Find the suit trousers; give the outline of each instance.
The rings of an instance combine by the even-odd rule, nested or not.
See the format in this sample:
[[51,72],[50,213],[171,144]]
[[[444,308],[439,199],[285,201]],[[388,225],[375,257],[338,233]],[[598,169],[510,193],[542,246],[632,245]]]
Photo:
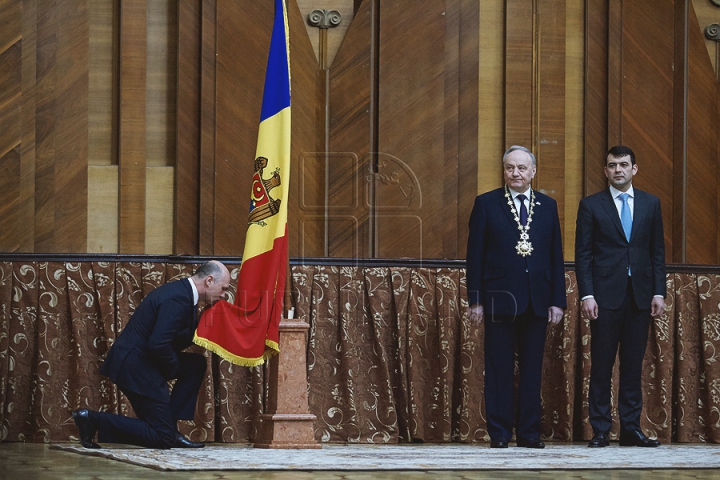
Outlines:
[[590,320],[591,336],[591,370],[589,390],[589,420],[594,432],[609,432],[612,426],[611,411],[611,388],[613,368],[619,346],[619,376],[618,409],[621,431],[631,431],[640,428],[640,417],[642,409],[642,392],[641,383],[643,359],[648,339],[648,332],[651,318],[649,305],[645,309],[638,308],[635,301],[629,276],[623,304],[618,309],[606,309],[599,306],[597,320]]
[[[536,315],[530,305],[524,314],[516,316],[485,316],[485,385],[484,390],[488,433],[493,440],[501,438],[508,440],[512,438],[515,417],[517,414],[517,439],[527,441],[539,440],[541,432],[541,398],[540,394],[541,380],[547,324],[547,318]],[[517,413],[513,406],[515,378],[515,357],[516,347],[519,370],[519,379],[517,399]]]
[[121,443],[153,448],[172,448],[178,434],[177,420],[193,420],[198,395],[207,367],[205,357],[196,353],[182,352],[178,355],[180,362],[180,373],[174,385],[168,401],[163,401],[119,387],[128,399],[137,417],[133,418],[104,412],[96,412],[93,417],[98,426],[98,442],[103,443]]

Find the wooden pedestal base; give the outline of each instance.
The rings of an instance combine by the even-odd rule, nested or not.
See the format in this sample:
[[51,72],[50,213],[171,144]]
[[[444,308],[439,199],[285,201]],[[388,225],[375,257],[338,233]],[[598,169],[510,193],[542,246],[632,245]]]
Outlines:
[[253,446],[259,448],[296,449],[321,448],[321,444],[314,439],[314,423],[316,416],[309,413],[307,394],[306,337],[309,326],[306,322],[290,320],[282,320],[279,329],[279,354],[270,360],[267,413],[260,416],[261,423],[256,441]]

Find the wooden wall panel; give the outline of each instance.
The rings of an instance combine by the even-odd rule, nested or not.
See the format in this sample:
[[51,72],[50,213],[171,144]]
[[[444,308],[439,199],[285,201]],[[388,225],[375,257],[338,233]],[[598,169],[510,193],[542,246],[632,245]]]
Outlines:
[[534,102],[536,98],[536,65],[534,44],[536,32],[535,22],[536,12],[535,5],[538,0],[507,0],[506,5],[505,32],[505,134],[504,150],[512,145],[522,145],[537,153],[534,143],[533,129],[537,126],[535,120],[536,112]]
[[662,202],[667,252],[672,251],[673,231],[672,225],[673,191],[673,72],[674,52],[673,48],[674,10],[673,0],[654,1],[652,6],[638,2],[623,2],[623,20],[621,102],[621,143],[630,146],[635,152],[638,165],[638,173],[634,178],[633,184],[638,188],[659,196]]
[[167,245],[172,245],[173,229],[173,203],[174,167],[147,167],[146,182],[146,194],[147,204],[153,206],[147,210],[145,218],[145,238],[144,253],[151,254],[166,254],[171,251]]
[[[244,249],[248,210],[264,84],[274,7],[271,2],[214,2],[207,0],[202,4],[200,77],[201,87],[200,118],[199,249],[202,254],[241,255]],[[291,251],[297,252],[299,200],[301,193],[297,183],[298,163],[309,153],[316,152],[317,96],[317,62],[296,4],[291,1],[288,5],[291,51],[293,137],[291,155],[290,225],[291,237]],[[185,185],[191,181],[192,153],[183,159],[178,175],[183,175]],[[187,108],[187,113],[180,117],[184,129],[191,133],[193,127],[192,110]],[[184,95],[191,95],[192,78],[187,78],[179,89]],[[192,22],[192,9],[188,12],[181,6],[180,15]],[[189,228],[183,235],[185,244],[192,247]],[[180,61],[192,65],[192,56]]]
[[[445,162],[446,134],[445,128],[446,96],[450,93],[449,103],[456,99],[457,84],[446,89],[444,76],[446,65],[445,53],[446,35],[452,36],[452,29],[459,28],[447,20],[444,14],[446,5],[435,0],[416,2],[383,2],[380,14],[378,161],[376,181],[376,257],[444,258],[443,239],[447,218],[457,218],[457,198],[448,199],[443,195],[447,176],[457,176],[457,163],[449,165]],[[451,141],[457,141],[456,127],[452,127],[455,133]]]
[[688,64],[686,60],[689,46],[688,41],[689,6],[687,2],[676,2],[674,10],[674,33],[675,43],[674,55],[676,67],[674,71],[674,98],[673,109],[674,113],[673,136],[673,188],[672,231],[679,236],[673,243],[668,255],[673,261],[682,262],[686,256],[685,234],[686,230],[685,200],[687,187],[686,178],[687,152],[687,110],[685,106],[687,101],[688,75]]
[[56,8],[59,30],[56,70],[56,121],[60,131],[55,140],[55,150],[56,154],[54,173],[56,205],[55,212],[55,244],[50,250],[60,252],[86,251],[87,225],[87,193],[88,123],[88,76],[89,54],[88,39],[89,35],[87,3],[83,0],[66,0],[62,2],[56,2]]
[[607,187],[607,181],[604,173],[605,159],[608,148],[608,30],[608,6],[609,0],[586,0],[585,25],[585,80],[584,129],[585,134],[584,161],[584,191],[585,195],[593,194]]
[[20,146],[16,147],[4,153],[0,158],[0,215],[3,227],[0,231],[0,248],[4,251],[17,251],[19,247],[15,233],[22,223],[18,187],[15,179],[19,178],[21,169]]
[[19,182],[20,208],[20,218],[24,219],[16,229],[17,251],[28,252],[34,251],[35,241],[35,222],[31,220],[35,214],[36,125],[37,121],[36,115],[37,43],[37,2],[27,2],[23,4],[22,15],[22,100],[21,123],[22,132],[21,137],[21,161]]
[[179,0],[178,5],[178,22],[177,99],[176,104],[177,134],[175,185],[174,242],[173,252],[177,254],[199,254],[199,213],[200,197],[199,192],[200,166],[200,94],[201,90],[200,75],[201,49],[201,0]]
[[262,100],[263,88],[274,8],[272,2],[217,2],[216,101],[216,113],[215,124],[216,140],[213,199],[214,203],[214,239],[212,253],[220,255],[236,255],[242,252],[245,237],[257,136]]
[[[701,29],[692,9],[698,1],[635,2],[620,0],[587,0],[583,3],[545,0],[433,1],[343,0],[343,9],[351,4],[358,17],[344,26],[348,32],[329,71],[319,72],[312,42],[296,0],[290,0],[294,132],[290,208],[291,254],[296,256],[425,257],[463,258],[468,217],[474,195],[502,184],[499,155],[508,144],[523,143],[538,152],[538,185],[560,202],[567,253],[578,197],[605,188],[604,155],[609,144],[625,143],[637,150],[640,169],[635,185],[662,197],[669,255],[675,261],[714,263],[720,254],[717,228],[720,209],[718,175],[718,86]],[[172,249],[175,253],[241,254],[244,242],[248,200],[273,4],[246,1],[184,0],[170,6],[158,0],[93,3],[83,0],[0,0],[0,61],[0,157],[8,179],[3,192],[0,249],[27,251],[107,251],[119,241],[121,251],[139,253]],[[149,232],[153,213],[173,211],[176,219],[157,234]],[[173,186],[165,169],[159,180],[148,183],[148,166],[177,167]],[[146,199],[155,184],[164,205],[156,212]],[[109,187],[119,174],[117,195]],[[577,84],[582,72],[585,89]]]
[[36,69],[37,95],[35,114],[37,124],[36,139],[35,178],[35,210],[34,214],[35,232],[33,251],[45,252],[54,250],[55,203],[54,192],[55,133],[57,129],[55,111],[55,65],[57,54],[58,24],[52,7],[54,2],[38,0]]
[[147,20],[147,0],[128,0],[120,3],[120,23],[119,116],[119,208],[120,212],[119,243],[119,253],[134,253],[143,252],[145,246],[146,134]]
[[[376,93],[373,74],[376,70],[376,40],[373,33],[377,31],[375,1],[365,1],[360,6],[330,69],[329,100],[329,135],[328,184],[327,255],[334,257],[369,257],[371,252],[369,215],[370,193],[368,189],[373,160],[371,143],[375,130],[373,126],[375,108],[372,93]],[[315,211],[315,215],[325,216],[324,200]],[[317,188],[321,193],[324,188],[323,184]],[[305,252],[311,252],[306,246]]]
[[536,21],[539,34],[537,40],[537,59],[536,78],[533,83],[537,85],[535,105],[533,109],[536,113],[534,119],[537,123],[533,128],[537,135],[533,142],[538,164],[534,187],[554,198],[557,202],[560,224],[565,226],[565,83],[566,1],[542,0],[538,3],[538,17]]
[[[165,0],[147,0],[147,48],[146,87],[146,163],[148,167],[175,166],[176,148],[176,112],[178,48],[178,2],[169,2]],[[172,203],[168,206],[172,208]]]
[[501,157],[505,148],[504,137],[505,118],[504,113],[504,98],[505,84],[504,80],[505,58],[505,15],[504,2],[494,1],[479,2],[479,34],[478,123],[478,186],[477,193],[484,193],[502,185],[503,179]]
[[117,56],[118,6],[116,2],[90,2],[89,7],[89,68],[88,91],[88,201],[87,252],[111,253],[118,251],[118,229],[119,215],[118,206],[117,127],[118,111]]
[[214,253],[215,204],[214,198],[215,194],[216,116],[217,89],[216,84],[217,70],[217,17],[216,0],[201,0],[201,26],[200,35],[201,39],[200,86],[200,141],[198,209],[198,248],[201,255],[209,255]]
[[623,93],[624,65],[623,56],[626,37],[623,23],[624,19],[623,0],[609,0],[607,13],[608,23],[608,57],[607,77],[608,81],[607,96],[607,112],[608,116],[607,133],[607,147],[622,144],[623,108],[622,99]]
[[[460,206],[459,169],[461,162],[459,158],[459,136],[460,86],[459,82],[460,70],[460,2],[456,0],[446,0],[444,11],[446,25],[444,43],[444,61],[443,84],[444,92],[443,159],[442,176],[437,175],[437,181],[442,179],[442,194],[443,204],[441,216],[447,215],[450,219],[439,224],[441,236],[441,255],[445,258],[456,258],[458,254],[459,240],[458,223]],[[477,164],[477,159],[472,163]]]
[[[690,6],[687,29],[688,33],[687,84],[687,119],[686,194],[684,200],[685,232],[685,257],[680,261],[684,263],[707,264],[714,264],[718,262],[718,201],[712,201],[713,193],[717,194],[719,187],[718,175],[720,171],[719,133],[720,117],[718,110],[720,106],[720,86],[715,78],[715,73],[706,49],[702,32],[693,8]],[[679,241],[679,232],[674,232],[673,242]],[[720,21],[720,9],[716,10]]]
[[117,0],[105,2],[89,2],[89,42],[88,129],[89,142],[88,153],[88,165],[117,165],[117,97],[118,93],[117,76],[118,5]]
[[63,2],[38,2],[37,23],[37,75],[35,191],[35,252],[67,252],[86,251],[87,214],[87,163],[88,141],[87,133],[88,45],[88,20],[84,2],[80,0],[67,0]]
[[0,50],[0,65],[4,65],[0,73],[0,131],[5,132],[0,139],[0,156],[3,156],[20,145],[21,137],[21,89],[22,67],[22,44],[19,40],[7,46],[4,50]]
[[[478,136],[479,132],[479,80],[480,62],[479,57],[480,11],[480,2],[459,2],[458,7],[458,34],[457,38],[459,55],[458,64],[458,108],[457,113],[458,129],[457,152],[458,157],[457,200],[458,205],[455,229],[446,229],[446,239],[448,235],[455,244],[445,245],[445,252],[448,257],[454,249],[454,258],[466,258],[469,219],[478,188],[479,152]],[[451,198],[452,190],[446,193],[446,198]]]
[[[565,167],[564,171],[565,181],[565,220],[563,226],[565,261],[574,261],[574,243],[578,205],[584,193],[585,137],[584,111],[585,91],[584,84],[585,62],[585,5],[581,2],[566,2],[566,16],[565,95]],[[597,173],[603,174],[600,168]]]
[[118,230],[119,226],[118,215],[119,210],[118,201],[119,195],[118,165],[88,165],[88,199],[89,207],[87,252],[114,253],[118,251]]
[[0,30],[0,63],[3,67],[0,71],[0,133],[0,195],[0,218],[2,222],[0,229],[0,251],[15,251],[19,249],[21,240],[17,234],[21,225],[22,213],[20,199],[22,186],[19,180],[21,176],[22,106],[22,76],[23,70],[22,11],[20,2],[0,1],[0,18],[5,18],[7,27]]
[[720,73],[719,69],[720,65],[720,42],[708,39],[703,34],[708,25],[715,23],[720,23],[720,7],[714,2],[706,0],[689,0],[688,7],[693,10],[698,22],[699,29],[695,33],[700,32],[704,42],[709,59],[715,71],[716,78],[720,81]]
[[[352,23],[355,10],[353,0],[334,0],[321,4],[314,0],[296,0],[290,4],[297,3],[299,14],[299,18],[304,21],[297,26],[304,26],[316,57],[319,63],[321,50],[320,33],[318,28],[309,24],[306,20],[309,14],[316,9],[327,9],[336,10],[340,13],[342,20],[340,24],[335,27],[326,30],[327,34],[326,51],[328,68],[332,68],[334,59]],[[300,35],[299,31],[295,31],[295,35]]]
[[324,205],[326,161],[325,156],[316,154],[325,150],[324,134],[326,109],[325,86],[327,81],[326,72],[319,72],[318,62],[305,26],[305,16],[301,13],[296,1],[290,0],[287,5],[290,37],[292,128],[290,187],[288,203],[288,216],[289,252],[291,256],[305,257],[312,256],[324,256],[328,254],[325,248],[324,210],[320,211],[319,216],[315,205]]

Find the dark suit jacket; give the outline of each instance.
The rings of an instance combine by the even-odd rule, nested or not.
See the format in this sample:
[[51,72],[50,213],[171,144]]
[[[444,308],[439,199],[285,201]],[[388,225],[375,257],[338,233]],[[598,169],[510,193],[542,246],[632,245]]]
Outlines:
[[163,284],[148,294],[140,304],[110,349],[100,372],[109,377],[116,385],[134,392],[159,400],[169,400],[168,380],[178,377],[179,364],[178,353],[191,345],[197,324],[192,289],[187,278]]
[[515,250],[520,234],[504,193],[504,187],[476,197],[469,224],[469,235],[467,253],[467,286],[470,305],[483,304],[486,317],[490,315],[514,315],[524,313],[530,302],[537,316],[547,317],[549,306],[566,308],[565,281],[561,234],[556,202],[551,198],[535,190],[535,204],[529,234],[533,249],[531,255],[522,258]]
[[599,307],[612,309],[620,306],[625,295],[629,266],[636,305],[642,309],[649,309],[654,295],[666,296],[665,258],[663,226],[660,201],[657,197],[634,188],[634,210],[631,237],[629,243],[626,239],[614,201],[609,188],[581,200],[577,216],[575,253],[576,273],[580,298],[590,295],[594,296]]

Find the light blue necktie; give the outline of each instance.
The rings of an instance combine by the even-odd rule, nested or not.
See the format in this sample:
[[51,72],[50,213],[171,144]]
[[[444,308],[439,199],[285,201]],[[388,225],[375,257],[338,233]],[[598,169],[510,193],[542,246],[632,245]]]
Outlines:
[[621,212],[620,216],[623,229],[627,240],[629,241],[631,236],[632,226],[632,218],[628,202],[629,194],[623,193],[619,195],[622,202]]

